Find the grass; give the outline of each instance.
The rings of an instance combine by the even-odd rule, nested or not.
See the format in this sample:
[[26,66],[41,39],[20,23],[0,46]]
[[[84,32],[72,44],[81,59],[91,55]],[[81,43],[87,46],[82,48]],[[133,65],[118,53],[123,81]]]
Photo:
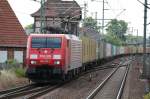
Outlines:
[[4,70],[0,70],[0,89],[4,89],[19,86],[17,85],[22,85],[27,83],[27,79],[25,79],[25,70],[26,69],[22,68],[21,64],[20,64],[15,60],[10,60],[12,59],[8,60],[7,61],[4,66],[6,67],[2,69]]
[[7,60],[5,66],[4,64],[5,68],[2,69],[4,70],[0,70],[0,89],[4,89],[18,86],[19,85],[26,84],[27,82],[27,80],[25,78],[25,70],[26,69],[22,68],[21,64],[20,64],[15,60],[9,59],[11,60]]
[[28,81],[25,77],[25,70],[24,69],[20,67],[21,68],[15,68],[7,70],[1,70],[0,73],[0,89],[5,89],[15,87],[19,85],[23,85],[27,83],[28,83]]
[[150,93],[148,93],[148,94],[144,96],[144,99],[150,99]]
[[10,68],[8,69],[15,73],[16,76],[19,77],[25,77],[25,69],[21,67],[23,66],[20,66],[20,65],[17,61],[17,60],[10,59],[6,61],[6,63]]
[[19,68],[13,68],[13,72],[14,71],[16,76],[19,77],[25,77],[25,69],[21,67],[17,67]]
[[17,78],[17,77],[14,72],[13,72],[9,70],[2,70],[1,73],[0,78],[0,82],[1,86],[5,88],[8,87],[14,86],[15,82]]

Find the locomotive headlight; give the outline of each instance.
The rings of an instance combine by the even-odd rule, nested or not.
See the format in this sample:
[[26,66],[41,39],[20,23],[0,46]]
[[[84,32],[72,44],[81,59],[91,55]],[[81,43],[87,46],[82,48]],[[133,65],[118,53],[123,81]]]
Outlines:
[[54,63],[55,65],[59,65],[60,63],[60,61],[55,61]]
[[53,55],[53,59],[61,59],[61,55]]
[[31,61],[31,64],[36,64],[36,61]]
[[31,54],[30,57],[30,59],[37,59],[37,54]]

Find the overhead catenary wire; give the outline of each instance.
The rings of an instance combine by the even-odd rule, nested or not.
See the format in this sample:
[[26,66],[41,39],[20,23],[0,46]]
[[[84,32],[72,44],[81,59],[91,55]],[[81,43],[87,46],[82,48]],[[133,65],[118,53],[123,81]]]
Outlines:
[[75,1],[73,0],[74,2],[74,4],[70,7],[67,9],[66,8],[66,12],[65,10],[62,14],[65,14],[76,5]]
[[[82,15],[83,14],[75,14],[77,15],[69,16],[65,16],[62,21],[56,23],[60,23],[60,24],[64,22],[70,22],[71,21],[72,23],[72,19],[76,18]],[[73,5],[64,11],[63,14],[64,14],[71,10],[71,9],[78,8],[80,7],[73,7],[77,4],[75,2],[74,5]],[[71,13],[71,15],[81,10],[79,9],[80,10],[76,10],[76,11]],[[64,7],[52,7],[52,8],[56,8],[58,9],[61,8],[60,9]],[[55,3],[47,3],[50,4],[57,4]],[[57,3],[60,4],[62,3]],[[63,3],[66,4],[68,3]],[[74,3],[69,3],[72,4]],[[46,6],[46,8],[47,8],[47,7]],[[66,8],[67,8],[67,7],[66,6]],[[67,24],[66,23],[66,25],[67,25]]]
[[126,9],[123,9],[120,13],[115,16],[115,19],[123,13]]
[[[40,10],[41,8],[40,15],[41,20],[40,18],[41,23],[40,27],[41,26],[40,30],[42,33],[43,28],[43,24],[42,23],[46,24],[45,23],[46,19],[45,21],[45,14],[46,10],[45,12],[46,7],[45,2],[47,1],[44,0],[43,2],[42,0],[40,1],[41,5],[41,6]],[[77,4],[74,2],[73,5],[61,13],[58,14],[60,15],[64,15],[65,14],[70,10]],[[66,19],[66,21],[68,17],[69,19],[67,20],[69,21],[70,18],[69,18],[71,16],[67,16],[63,19]],[[65,27],[68,27],[68,24],[66,24]],[[37,0],[32,0],[35,1],[40,2]],[[73,1],[74,1],[75,0],[73,0]],[[47,4],[48,6],[48,3]],[[45,25],[44,26],[45,28]]]
[[139,0],[137,0],[137,1],[149,9],[150,9],[150,7],[149,6],[144,4],[144,3]]
[[112,10],[115,15],[115,13],[114,8],[113,10],[108,1],[109,0],[106,0],[106,4],[109,6],[110,10]]

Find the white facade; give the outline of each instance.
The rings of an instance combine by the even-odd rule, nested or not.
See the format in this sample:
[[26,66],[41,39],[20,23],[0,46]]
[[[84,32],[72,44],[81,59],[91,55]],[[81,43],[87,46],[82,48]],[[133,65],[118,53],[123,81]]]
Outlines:
[[14,51],[14,59],[18,61],[16,62],[23,63],[23,51]]
[[0,63],[5,63],[6,62],[8,57],[7,56],[8,52],[7,54],[7,51],[0,51]]

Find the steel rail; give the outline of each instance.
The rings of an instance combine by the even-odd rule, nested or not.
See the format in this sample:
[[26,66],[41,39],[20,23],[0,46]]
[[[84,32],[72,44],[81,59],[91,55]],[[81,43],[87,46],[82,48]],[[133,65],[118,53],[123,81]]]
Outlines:
[[43,90],[32,94],[27,96],[27,97],[24,98],[27,99],[34,99],[45,94],[58,88],[63,85],[58,85],[48,88],[46,88]]
[[5,94],[1,96],[0,95],[0,99],[6,99],[13,98],[26,95],[29,94],[42,90],[46,90],[45,89],[50,87],[49,84],[48,86],[40,87],[35,86],[25,90],[17,91],[6,94]]
[[0,91],[0,96],[4,94],[12,92],[21,90],[34,86],[36,84],[28,84],[30,85],[26,85],[13,88]]
[[101,84],[97,87],[96,86],[96,90],[95,88],[93,92],[92,90],[92,93],[85,99],[93,99],[94,97],[105,84],[112,76],[119,68],[119,65],[114,71],[109,74],[105,80],[103,80]]
[[122,65],[125,66],[125,64],[127,64],[131,61],[126,61],[128,62],[125,62],[122,64],[119,64],[116,69],[109,74],[102,82],[99,86],[98,84],[98,88],[97,86],[92,92],[86,99],[93,99],[99,91],[99,89],[100,91],[103,87],[112,76],[121,66],[122,68]]
[[[42,91],[37,92],[30,95],[24,98],[27,99],[33,99],[43,95],[44,94],[50,91],[54,91],[53,90],[58,88],[67,82],[71,82],[69,81],[68,81],[64,82],[64,83],[57,86],[51,87],[53,88],[48,88]],[[117,68],[113,66],[107,67],[103,66],[105,67],[100,67],[92,70],[88,70],[88,72],[83,73],[85,74],[93,71],[100,70],[108,69],[113,68]],[[73,80],[79,78],[77,77],[73,78],[75,79],[71,79]],[[82,75],[83,74],[79,75],[82,76]],[[118,65],[119,65],[119,64],[118,63]]]
[[[66,83],[76,79],[79,77],[76,77],[72,79],[64,82],[61,84],[50,88],[46,88],[46,89],[32,94],[27,96],[27,97],[24,98],[26,99],[31,99],[36,98],[43,95],[48,92],[51,91],[52,91],[60,87]],[[109,69],[112,68],[116,68],[112,66],[108,67],[104,67],[106,66],[102,67],[100,67],[99,66],[99,70]],[[98,69],[98,68],[95,69],[92,70],[93,71],[89,70],[88,71],[81,74],[79,75],[81,76],[87,73],[91,72],[96,71],[96,69]],[[119,65],[119,64],[118,63],[118,65]]]
[[[49,87],[44,87],[40,88],[35,86],[33,85],[35,85],[37,84],[29,84],[31,85],[27,85],[19,87],[6,90],[0,92],[0,99],[4,99],[9,98],[21,96],[27,96],[27,98],[25,99],[32,99],[36,97],[40,96],[48,92],[49,91],[51,91],[57,88],[58,88],[63,85],[63,84],[52,87],[48,86]],[[100,70],[111,68],[114,68],[114,64],[109,66],[104,67],[106,66],[101,67],[99,66],[93,70],[92,71],[94,71],[97,69]],[[116,72],[119,67],[120,67],[121,63],[115,65],[119,65],[115,67],[117,67],[114,71],[115,74],[115,70]],[[30,90],[32,86],[33,89],[33,87],[34,86],[34,88],[35,89]],[[91,70],[89,70],[88,69],[88,74],[90,71],[91,73]],[[108,79],[111,77],[106,78]],[[83,74],[86,74],[87,72],[85,73]],[[113,75],[113,72],[112,73]]]
[[123,95],[123,90],[125,86],[126,79],[129,71],[129,67],[130,69],[129,64],[127,68],[124,76],[119,90],[117,95],[116,99],[121,99],[122,93]]

